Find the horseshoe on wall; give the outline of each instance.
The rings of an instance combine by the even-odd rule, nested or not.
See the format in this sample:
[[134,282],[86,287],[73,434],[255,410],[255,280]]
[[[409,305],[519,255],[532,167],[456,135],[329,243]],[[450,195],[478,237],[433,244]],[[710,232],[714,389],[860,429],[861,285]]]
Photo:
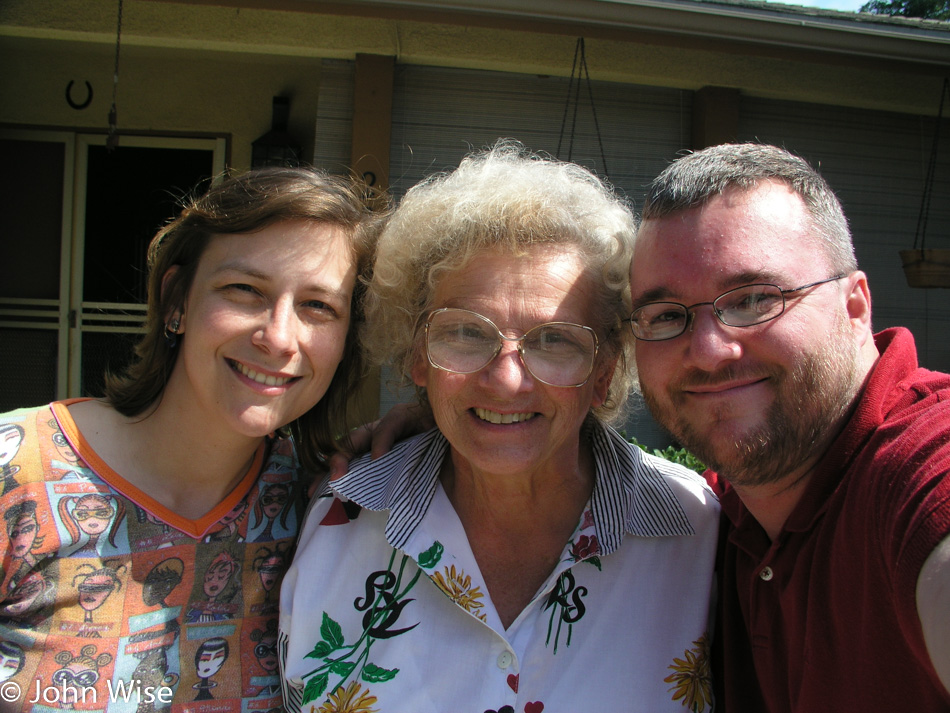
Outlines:
[[71,92],[74,82],[74,81],[70,80],[65,91],[66,100],[70,107],[77,110],[81,110],[87,108],[90,104],[93,98],[93,89],[91,84],[89,81],[85,81],[87,96],[83,102],[77,102],[72,99]]

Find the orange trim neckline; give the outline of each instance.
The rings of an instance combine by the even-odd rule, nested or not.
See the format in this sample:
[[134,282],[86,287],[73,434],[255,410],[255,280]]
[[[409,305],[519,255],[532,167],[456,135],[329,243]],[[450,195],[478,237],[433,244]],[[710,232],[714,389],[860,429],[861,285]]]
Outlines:
[[260,445],[247,472],[240,482],[224,500],[199,519],[190,520],[177,514],[126,480],[105,463],[94,451],[78,429],[68,410],[68,406],[78,402],[92,400],[88,398],[73,398],[51,403],[51,408],[64,435],[79,457],[104,481],[158,519],[195,539],[201,538],[245,497],[259,476],[266,448],[266,440]]

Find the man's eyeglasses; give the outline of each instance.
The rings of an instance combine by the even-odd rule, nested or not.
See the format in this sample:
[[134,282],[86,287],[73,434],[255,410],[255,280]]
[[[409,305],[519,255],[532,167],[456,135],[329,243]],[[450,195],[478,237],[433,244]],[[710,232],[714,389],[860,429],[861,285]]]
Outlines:
[[710,302],[701,302],[688,306],[674,302],[651,302],[634,310],[629,321],[634,337],[644,341],[661,341],[675,338],[684,333],[694,317],[696,307],[711,304],[715,315],[723,325],[735,327],[748,327],[776,319],[785,311],[787,295],[830,282],[842,279],[845,275],[836,276],[790,289],[784,290],[773,284],[755,284],[742,286],[725,292]]
[[520,337],[506,337],[493,322],[479,314],[465,309],[443,308],[430,312],[425,327],[426,347],[429,362],[435,367],[452,373],[465,374],[475,373],[489,364],[500,352],[504,341],[516,342],[521,359],[527,370],[535,379],[548,385],[562,387],[579,387],[586,383],[592,373],[599,342],[592,328],[583,325],[561,322],[554,322],[537,325]]

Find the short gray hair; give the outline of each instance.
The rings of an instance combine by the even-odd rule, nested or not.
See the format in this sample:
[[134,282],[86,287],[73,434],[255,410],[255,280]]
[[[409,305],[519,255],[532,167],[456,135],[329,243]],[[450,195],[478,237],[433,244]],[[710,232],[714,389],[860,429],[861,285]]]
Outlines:
[[419,345],[417,335],[432,306],[433,290],[444,275],[464,267],[476,254],[487,249],[501,249],[518,256],[533,246],[568,246],[577,250],[589,271],[599,280],[592,325],[602,342],[602,354],[619,357],[607,401],[593,413],[604,422],[619,416],[633,383],[632,335],[621,323],[630,314],[629,271],[636,221],[625,200],[587,169],[527,151],[518,142],[498,141],[493,147],[467,155],[456,170],[427,178],[408,191],[381,236],[373,275],[367,294],[364,341],[369,357],[378,363],[390,363],[401,385],[411,385],[411,368]]
[[762,182],[772,180],[783,182],[802,198],[813,226],[825,249],[833,270],[845,274],[858,270],[849,226],[840,202],[824,178],[803,159],[775,146],[749,143],[713,146],[681,157],[668,166],[650,185],[643,211],[643,221],[657,219],[700,206],[731,187],[747,190],[754,188]]

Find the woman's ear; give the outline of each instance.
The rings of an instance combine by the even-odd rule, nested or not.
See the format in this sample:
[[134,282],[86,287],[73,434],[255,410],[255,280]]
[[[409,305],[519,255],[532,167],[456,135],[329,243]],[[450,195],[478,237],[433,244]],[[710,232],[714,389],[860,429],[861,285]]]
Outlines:
[[428,370],[429,364],[423,348],[414,349],[413,364],[410,372],[413,381],[416,386],[422,388],[426,388],[427,384]]
[[[163,315],[164,321],[166,325],[176,320],[178,321],[178,328],[174,331],[178,334],[184,333],[185,329],[185,304],[180,305],[176,304],[171,306],[167,314]],[[179,265],[174,265],[167,270],[163,276],[161,286],[161,302],[164,302],[166,297],[172,289],[173,279],[179,269]]]
[[591,377],[593,381],[593,391],[592,395],[591,408],[597,408],[601,406],[606,402],[610,386],[616,369],[617,357],[604,360],[601,364],[595,366],[595,370]]

